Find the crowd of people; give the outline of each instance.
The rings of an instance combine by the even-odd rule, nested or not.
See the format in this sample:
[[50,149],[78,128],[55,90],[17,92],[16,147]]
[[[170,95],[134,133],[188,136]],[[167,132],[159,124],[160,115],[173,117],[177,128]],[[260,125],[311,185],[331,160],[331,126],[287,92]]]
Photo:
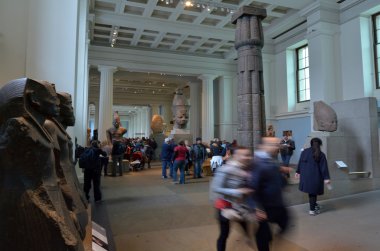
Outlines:
[[[217,214],[220,230],[216,245],[218,251],[226,251],[226,243],[229,235],[231,220],[239,223],[243,229],[248,243],[253,244],[252,240],[256,240],[256,246],[259,251],[269,251],[272,238],[272,230],[269,223],[278,225],[278,234],[284,233],[288,228],[290,220],[282,192],[290,173],[289,161],[295,149],[294,141],[286,135],[282,140],[275,137],[263,137],[262,142],[255,150],[254,155],[250,149],[243,146],[238,146],[236,140],[231,143],[214,138],[209,144],[202,142],[201,138],[196,138],[196,142],[192,144],[187,140],[181,140],[177,142],[171,138],[165,138],[160,153],[156,153],[162,164],[162,170],[161,174],[163,179],[171,178],[174,184],[186,184],[186,176],[190,175],[190,169],[194,179],[203,178],[202,167],[206,159],[210,159],[213,175],[210,192]],[[154,157],[157,144],[154,139],[145,138],[127,139],[115,146],[106,145],[100,146],[98,141],[93,141],[91,148],[97,157],[96,162],[95,169],[85,167],[84,190],[88,200],[92,181],[93,183],[95,201],[101,201],[100,182],[101,170],[104,169],[104,176],[108,175],[107,168],[109,156],[114,160],[115,155],[122,155],[122,159],[130,160],[131,167],[137,159],[141,169],[147,163],[150,169],[150,162]],[[310,143],[310,147],[303,150],[297,167],[295,171],[295,178],[300,179],[299,190],[308,194],[310,207],[309,214],[314,216],[320,213],[320,206],[317,202],[317,196],[324,194],[324,184],[330,184],[330,178],[325,154],[321,150],[322,141],[318,138],[313,138]],[[250,231],[252,225],[256,225],[256,231]],[[116,176],[116,166],[111,174]],[[283,162],[277,160],[279,153]],[[121,166],[118,173],[122,175]]]
[[[174,183],[185,184],[185,175],[191,175],[189,170],[193,169],[193,179],[202,178],[202,167],[204,162],[210,157],[210,164],[214,172],[220,166],[230,157],[230,149],[236,146],[236,140],[231,143],[220,140],[217,138],[213,139],[210,143],[203,143],[201,138],[197,137],[195,143],[191,144],[188,140],[182,140],[177,143],[173,138],[166,138],[162,146],[160,157],[162,164],[162,178],[167,180],[167,169],[169,169],[169,177],[172,178]],[[177,177],[178,169],[180,174],[180,179],[178,183]]]

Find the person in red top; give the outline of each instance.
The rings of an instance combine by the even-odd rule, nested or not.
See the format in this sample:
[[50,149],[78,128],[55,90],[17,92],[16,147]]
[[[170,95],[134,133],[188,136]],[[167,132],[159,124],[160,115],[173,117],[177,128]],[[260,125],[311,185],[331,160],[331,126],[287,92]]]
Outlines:
[[177,175],[178,168],[180,171],[180,179],[179,184],[185,184],[185,170],[184,172],[185,167],[185,163],[189,153],[185,145],[183,140],[181,140],[178,145],[174,149],[174,153],[173,158],[174,162],[173,169],[174,169],[173,176],[173,180],[175,184],[178,184]]

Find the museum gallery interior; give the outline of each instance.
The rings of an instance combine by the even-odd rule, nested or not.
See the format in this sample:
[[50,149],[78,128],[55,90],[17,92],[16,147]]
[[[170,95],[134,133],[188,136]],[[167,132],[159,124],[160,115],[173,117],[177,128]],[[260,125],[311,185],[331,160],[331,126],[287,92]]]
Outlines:
[[[380,208],[379,118],[380,96],[380,0],[42,0],[2,0],[0,6],[0,210],[3,218],[0,222],[1,250],[134,250],[215,250],[219,227],[209,195],[210,184],[215,176],[203,163],[201,180],[189,174],[183,187],[163,177],[160,158],[161,148],[172,139],[177,143],[186,139],[190,146],[200,140],[210,148],[217,138],[226,146],[233,141],[256,152],[263,136],[290,137],[295,146],[290,162],[290,176],[283,193],[291,214],[291,232],[282,236],[275,235],[271,250],[379,250]],[[318,199],[323,207],[322,213],[316,217],[308,217],[308,196],[298,191],[298,181],[294,176],[302,151],[309,147],[311,138],[322,139],[321,150],[326,156],[332,186]],[[109,172],[121,171],[118,177],[100,176],[101,199],[92,198],[83,187],[85,169],[80,168],[75,153],[79,147],[90,148],[93,138],[101,146],[110,146]],[[129,140],[144,145],[153,137],[157,143],[149,168],[135,168],[131,159],[122,159],[116,164],[115,141]],[[257,250],[234,222],[225,250]]]

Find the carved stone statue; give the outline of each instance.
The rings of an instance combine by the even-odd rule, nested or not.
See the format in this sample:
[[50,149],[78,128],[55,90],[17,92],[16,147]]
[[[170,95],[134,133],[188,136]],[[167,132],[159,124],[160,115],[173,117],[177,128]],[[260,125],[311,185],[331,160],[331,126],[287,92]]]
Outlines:
[[189,116],[188,111],[190,107],[185,96],[183,94],[183,90],[182,88],[178,88],[174,97],[172,105],[173,118],[174,122],[174,129],[186,129]]
[[73,111],[71,95],[67,93],[57,93],[60,103],[60,116],[56,118],[52,117],[44,121],[44,126],[48,131],[53,139],[55,160],[56,173],[59,179],[59,185],[62,191],[68,209],[75,215],[75,219],[78,224],[77,228],[83,239],[86,233],[86,228],[88,221],[87,206],[87,202],[79,184],[72,158],[72,148],[73,144],[70,137],[66,131],[67,126],[74,126],[75,122],[74,111]]
[[270,124],[269,126],[268,124],[267,130],[266,137],[275,137],[275,132],[273,127],[274,126]]
[[154,114],[156,115],[153,115],[151,123],[151,127],[153,134],[162,133],[164,130],[164,120],[161,115],[160,115]]
[[0,111],[1,117],[0,126],[0,213],[2,217],[0,231],[0,247],[4,248],[8,247],[13,250],[27,250],[34,251],[47,250],[64,251],[71,250],[82,251],[84,248],[78,232],[67,208],[60,188],[58,185],[55,170],[54,151],[53,140],[43,126],[45,119],[50,116],[58,116],[58,107],[59,101],[52,85],[45,82],[39,82],[25,78],[12,81],[0,89]]
[[113,144],[114,141],[122,141],[123,137],[123,136],[127,131],[127,129],[121,126],[120,118],[117,112],[114,113],[113,125],[114,127],[108,129],[107,132],[107,138],[108,144]]
[[314,102],[314,120],[313,129],[316,131],[323,131],[332,132],[337,130],[337,115],[335,111],[328,105],[322,101],[316,101],[318,102]]
[[120,118],[117,112],[115,112],[114,115],[113,125],[114,127],[107,130],[107,138],[108,144],[112,144],[112,154],[111,152],[112,160],[112,176],[116,176],[116,170],[118,166],[119,171],[119,175],[122,176],[123,174],[123,164],[122,160],[124,155],[125,147],[123,143],[123,135],[127,132],[126,128],[121,127]]

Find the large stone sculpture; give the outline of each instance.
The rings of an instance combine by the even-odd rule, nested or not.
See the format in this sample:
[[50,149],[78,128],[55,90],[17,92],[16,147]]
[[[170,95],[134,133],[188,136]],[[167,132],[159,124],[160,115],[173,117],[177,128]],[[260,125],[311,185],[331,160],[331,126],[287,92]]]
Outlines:
[[161,115],[156,114],[152,116],[151,127],[153,134],[163,133],[164,129],[164,120]]
[[59,101],[53,87],[47,83],[24,78],[12,81],[0,89],[0,194],[0,214],[2,218],[0,225],[0,245],[2,249],[37,251],[45,250],[64,251],[71,250],[80,251],[84,250],[81,239],[68,210],[57,182],[58,179],[55,172],[54,149],[52,138],[42,125],[48,116],[57,116],[59,111],[58,107]]
[[123,162],[122,162],[124,155],[125,148],[123,142],[123,136],[127,131],[127,129],[121,126],[120,118],[117,112],[114,113],[113,127],[107,130],[107,140],[109,145],[113,144],[112,145],[112,168],[113,166],[112,172],[112,176],[116,176],[116,169],[118,166],[119,170],[119,175],[122,176],[124,167],[123,166]]
[[314,118],[313,129],[316,131],[322,131],[333,132],[337,130],[337,115],[335,111],[328,105],[322,101],[318,101],[314,102]]
[[238,118],[239,122],[238,133],[238,141],[240,145],[246,146],[252,148],[256,147],[261,142],[261,138],[265,133],[265,110],[264,91],[263,74],[262,53],[261,51],[264,43],[264,39],[262,25],[262,21],[266,16],[266,10],[264,9],[247,6],[243,6],[232,16],[232,23],[236,24],[235,41],[235,47],[238,52],[238,77],[239,81],[238,86]]
[[117,112],[115,112],[114,115],[113,123],[113,127],[108,129],[106,132],[107,134],[107,140],[108,144],[112,144],[116,141],[120,141],[120,143],[123,139],[123,136],[126,132],[127,134],[127,129],[121,126],[120,118]]
[[57,118],[51,117],[45,121],[44,126],[48,131],[53,139],[55,160],[56,173],[59,179],[59,185],[62,191],[67,207],[74,215],[75,219],[78,223],[77,228],[83,239],[86,233],[86,228],[88,221],[87,206],[87,202],[79,184],[72,158],[72,148],[73,144],[70,137],[66,131],[67,126],[74,126],[75,122],[74,111],[73,111],[71,95],[67,93],[57,93],[60,103],[60,114]]
[[172,105],[173,118],[174,124],[174,129],[177,129],[186,130],[189,116],[188,112],[190,107],[186,98],[183,94],[183,90],[182,88],[178,88],[175,93]]

